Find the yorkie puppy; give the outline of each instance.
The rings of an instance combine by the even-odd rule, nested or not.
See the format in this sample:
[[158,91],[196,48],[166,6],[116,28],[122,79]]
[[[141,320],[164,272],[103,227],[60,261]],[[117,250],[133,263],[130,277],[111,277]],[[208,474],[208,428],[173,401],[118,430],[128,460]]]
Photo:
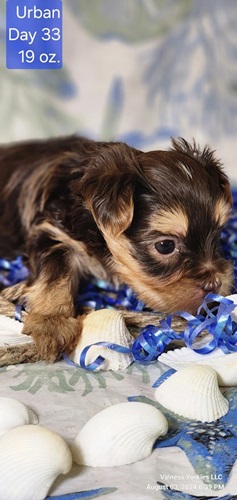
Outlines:
[[115,283],[127,283],[149,308],[167,313],[183,309],[194,314],[208,292],[228,294],[232,283],[232,268],[230,262],[223,258],[220,246],[220,233],[230,214],[232,203],[229,182],[213,152],[208,147],[201,151],[195,143],[189,144],[183,139],[173,140],[173,147],[167,151],[142,152],[119,142],[98,142],[74,136],[63,138],[12,144],[0,147],[0,256],[9,258],[22,254],[30,271],[23,295],[28,313],[22,333],[33,336],[42,359],[52,361],[58,358],[63,351],[69,353],[74,349],[83,325],[83,317],[76,317],[74,302],[82,278],[93,276]]

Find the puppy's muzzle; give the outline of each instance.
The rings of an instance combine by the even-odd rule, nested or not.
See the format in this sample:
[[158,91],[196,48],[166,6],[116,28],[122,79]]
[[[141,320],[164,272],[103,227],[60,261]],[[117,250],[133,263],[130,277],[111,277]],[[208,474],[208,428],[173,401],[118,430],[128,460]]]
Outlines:
[[[204,264],[204,268],[199,275],[199,285],[205,294],[210,293],[225,295],[229,295],[227,294],[230,293],[233,282],[233,267],[232,263],[228,260],[220,258],[217,262],[212,264],[208,263]],[[206,266],[206,270],[204,270]]]

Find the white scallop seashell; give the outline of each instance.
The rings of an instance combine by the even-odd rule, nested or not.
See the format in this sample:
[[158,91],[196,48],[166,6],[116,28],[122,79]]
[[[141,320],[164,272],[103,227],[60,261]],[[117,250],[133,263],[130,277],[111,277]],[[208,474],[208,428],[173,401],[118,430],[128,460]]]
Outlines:
[[0,346],[9,346],[30,343],[34,342],[33,341],[32,337],[28,336],[22,334],[22,330],[24,325],[20,322],[4,315],[0,315]]
[[202,365],[193,365],[176,372],[163,382],[155,391],[155,398],[162,406],[183,417],[204,422],[209,422],[217,420],[227,413],[229,408],[229,404],[222,394],[218,385],[217,374],[211,367]]
[[38,417],[30,408],[19,401],[13,398],[5,397],[0,397],[0,435],[1,435],[13,428],[23,425],[32,424],[38,424]]
[[129,464],[143,459],[151,454],[154,442],[157,438],[166,434],[168,430],[168,424],[166,419],[162,413],[156,408],[148,404],[137,402],[127,402],[114,405],[103,410],[90,419],[81,430],[75,440],[72,446],[72,453],[74,461],[83,465],[98,467],[108,467]]
[[51,486],[58,475],[68,473],[72,465],[72,457],[69,447],[62,438],[54,432],[41,426],[28,425],[15,428],[0,437],[0,498],[6,500],[44,500]]
[[226,354],[224,354],[222,350],[218,348],[207,354],[200,354],[187,347],[180,348],[166,353],[162,353],[159,358],[159,361],[168,366],[177,370],[190,366],[194,366],[194,364],[200,364],[212,367],[217,372],[219,386],[233,386],[237,385],[237,352]]
[[[102,309],[100,310],[94,311],[87,315],[83,321],[83,329],[76,348],[74,352],[70,357],[75,363],[80,364],[80,359],[81,353],[85,347],[94,343],[104,341],[120,345],[126,347],[130,347],[134,341],[134,339],[127,328],[121,312],[109,309]],[[102,356],[106,360],[94,371],[103,370],[113,370],[115,371],[125,369],[133,362],[133,358],[132,354],[123,354],[102,346],[93,346],[87,351],[86,358],[86,364],[93,362],[98,356]]]

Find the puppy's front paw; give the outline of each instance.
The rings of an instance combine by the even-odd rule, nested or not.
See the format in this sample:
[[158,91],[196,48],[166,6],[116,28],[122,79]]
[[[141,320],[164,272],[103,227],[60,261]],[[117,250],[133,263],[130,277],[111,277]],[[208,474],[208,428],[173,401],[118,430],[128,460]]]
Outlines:
[[63,352],[69,353],[74,349],[81,331],[82,325],[81,321],[72,317],[66,317],[62,315],[57,315],[48,317],[34,313],[30,313],[26,319],[23,330],[23,334],[32,336],[37,346],[40,357],[49,362],[53,362],[61,356]]

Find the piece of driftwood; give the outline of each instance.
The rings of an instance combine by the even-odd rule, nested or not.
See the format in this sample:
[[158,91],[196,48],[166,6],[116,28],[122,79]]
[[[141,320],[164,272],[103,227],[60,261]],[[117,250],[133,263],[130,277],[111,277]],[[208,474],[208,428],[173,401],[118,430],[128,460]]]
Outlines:
[[[25,343],[12,346],[0,346],[0,366],[7,366],[12,364],[25,363],[33,363],[41,360],[37,352],[37,348],[34,342],[30,343]],[[126,324],[133,336],[136,337],[140,334],[140,329],[148,325],[158,326],[161,319],[164,319],[164,315],[157,313],[131,311],[129,310],[121,310]],[[24,286],[24,282],[4,289],[0,294],[0,314],[7,316],[11,318],[15,318],[16,304],[20,302]],[[177,332],[180,332],[185,329],[186,321],[179,317],[173,317],[172,328]],[[23,309],[21,317],[23,323],[28,313]],[[80,313],[88,313],[92,310],[88,308],[82,308]]]

